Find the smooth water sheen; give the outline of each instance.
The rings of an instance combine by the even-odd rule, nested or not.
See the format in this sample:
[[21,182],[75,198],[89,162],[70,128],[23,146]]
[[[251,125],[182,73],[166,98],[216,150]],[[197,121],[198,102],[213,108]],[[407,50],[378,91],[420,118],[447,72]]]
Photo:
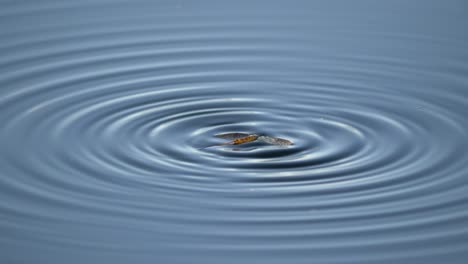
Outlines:
[[[468,263],[468,5],[466,1],[94,1],[43,1],[2,1],[0,17],[0,263],[269,263],[450,263]],[[264,133],[294,141],[293,146],[277,146],[256,142],[236,146],[206,147],[224,142],[213,135],[228,132]]]

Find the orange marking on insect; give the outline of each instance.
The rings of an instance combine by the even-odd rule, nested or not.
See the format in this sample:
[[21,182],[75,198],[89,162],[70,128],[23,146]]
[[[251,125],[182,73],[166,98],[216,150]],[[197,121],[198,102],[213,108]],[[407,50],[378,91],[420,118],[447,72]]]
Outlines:
[[229,145],[237,145],[246,143],[254,141],[258,139],[258,135],[252,134],[245,137],[240,138],[224,143],[223,143],[218,146]]
[[245,143],[254,141],[258,139],[258,136],[256,135],[251,135],[231,141],[233,145],[236,145]]

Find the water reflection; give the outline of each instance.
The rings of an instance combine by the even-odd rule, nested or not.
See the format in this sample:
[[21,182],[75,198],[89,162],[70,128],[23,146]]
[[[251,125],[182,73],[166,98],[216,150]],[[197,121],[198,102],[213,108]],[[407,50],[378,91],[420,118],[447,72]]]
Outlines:
[[[0,262],[11,263],[155,263],[463,263],[468,256],[467,131],[466,100],[468,96],[465,4],[457,1],[414,3],[361,1],[346,3],[301,1],[279,4],[268,1],[238,2],[192,1],[84,1],[72,4],[46,0],[38,4],[31,2],[5,3],[0,13],[0,71],[0,147]],[[271,137],[242,144],[205,148],[224,142],[213,135],[229,132],[253,133],[293,141],[289,146],[271,145]]]

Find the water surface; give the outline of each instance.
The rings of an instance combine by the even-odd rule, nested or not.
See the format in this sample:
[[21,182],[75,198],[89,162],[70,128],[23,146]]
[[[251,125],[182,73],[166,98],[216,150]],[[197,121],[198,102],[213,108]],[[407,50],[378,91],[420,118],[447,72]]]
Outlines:
[[[89,1],[3,1],[0,17],[0,263],[389,263],[464,263],[468,257],[468,30],[468,5],[461,1]],[[223,142],[212,135],[228,132],[264,133],[294,141],[295,145],[282,147],[255,142],[239,146],[205,147]]]

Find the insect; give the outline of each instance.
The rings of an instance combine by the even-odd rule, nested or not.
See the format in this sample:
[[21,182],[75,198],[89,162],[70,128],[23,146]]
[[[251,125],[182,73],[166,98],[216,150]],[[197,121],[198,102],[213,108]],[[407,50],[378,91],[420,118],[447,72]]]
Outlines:
[[293,142],[286,139],[269,136],[265,135],[261,135],[245,133],[240,133],[237,132],[233,133],[225,133],[217,134],[214,136],[220,138],[224,139],[228,139],[232,140],[230,141],[216,145],[214,146],[234,145],[238,145],[250,142],[258,141],[263,142],[274,145],[280,145],[284,146],[289,145],[293,145]]
[[254,134],[234,133],[231,134],[231,136],[228,132],[227,134],[221,134],[215,135],[216,137],[223,138],[227,138],[232,139],[231,141],[220,144],[221,145],[237,145],[246,143],[254,141],[258,139],[259,137],[258,135]]

